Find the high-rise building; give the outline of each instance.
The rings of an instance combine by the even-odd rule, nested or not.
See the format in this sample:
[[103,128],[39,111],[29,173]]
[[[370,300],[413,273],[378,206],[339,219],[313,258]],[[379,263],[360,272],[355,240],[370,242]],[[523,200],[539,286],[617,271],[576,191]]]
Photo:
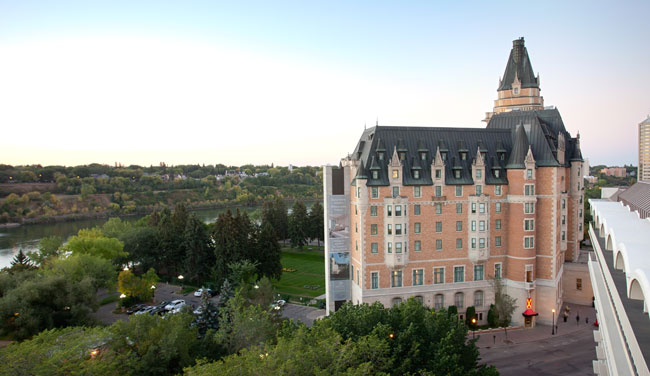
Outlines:
[[650,181],[650,114],[647,119],[639,123],[639,144],[638,179],[640,181]]
[[493,277],[499,277],[509,295],[517,299],[513,322],[532,327],[537,319],[551,323],[553,308],[558,313],[563,301],[563,262],[577,259],[583,232],[583,165],[579,135],[574,138],[567,132],[558,109],[544,109],[539,92],[539,77],[534,77],[523,38],[514,41],[504,76],[499,85],[494,110],[485,128],[459,128],[376,126],[364,131],[353,153],[342,159],[339,166],[325,166],[324,185],[326,220],[326,271],[327,309],[329,313],[348,300],[356,304],[380,302],[389,307],[413,297],[428,306],[438,308],[455,306],[463,317],[468,306],[474,306],[479,324],[486,323],[489,306],[494,300]]

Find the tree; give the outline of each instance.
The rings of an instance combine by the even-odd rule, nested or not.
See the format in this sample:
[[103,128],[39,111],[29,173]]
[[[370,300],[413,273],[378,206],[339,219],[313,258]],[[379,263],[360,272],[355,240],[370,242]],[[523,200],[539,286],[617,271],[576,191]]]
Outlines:
[[151,286],[155,285],[158,281],[158,277],[153,269],[148,269],[150,270],[141,277],[137,277],[129,270],[124,270],[119,273],[118,278],[118,290],[119,292],[136,301],[147,301],[152,298],[153,291],[152,291]]
[[465,321],[467,326],[471,328],[475,329],[476,327],[475,323],[472,322],[472,319],[476,319],[476,311],[474,306],[468,306],[466,310]]
[[516,299],[511,297],[505,292],[506,288],[501,278],[494,278],[490,280],[491,284],[495,293],[495,307],[496,313],[498,320],[500,326],[507,326],[511,323],[512,313],[514,312],[516,305]]
[[63,239],[58,236],[49,236],[41,239],[39,243],[39,248],[38,252],[29,252],[28,255],[37,265],[42,265],[50,259],[59,255],[63,244]]
[[316,201],[312,206],[310,210],[308,219],[309,225],[309,238],[318,240],[318,246],[320,249],[320,242],[324,240],[324,213],[323,208],[320,201]]
[[114,287],[115,281],[117,274],[115,268],[110,261],[97,256],[86,254],[76,254],[63,258],[56,258],[44,268],[44,274],[60,275],[73,282],[78,283],[89,277],[94,288],[107,288]]
[[290,238],[292,247],[297,248],[302,248],[306,244],[306,240],[308,236],[308,230],[309,226],[306,208],[303,202],[299,200],[294,203],[289,221],[289,238]]
[[80,191],[81,197],[80,195],[80,200],[85,200],[87,199],[89,195],[94,194],[96,191],[95,187],[91,184],[83,183],[81,186]]
[[281,249],[272,226],[267,222],[263,222],[256,233],[256,246],[257,250],[256,255],[256,260],[258,263],[257,271],[259,276],[265,276],[271,278],[279,279],[282,274],[281,253]]
[[214,246],[215,261],[214,270],[217,280],[217,285],[220,285],[230,274],[229,264],[243,260],[255,260],[255,245],[251,233],[253,228],[246,214],[241,214],[238,210],[234,218],[229,209],[226,212],[220,215],[215,223],[212,227],[211,235]]
[[210,274],[210,269],[214,263],[215,256],[210,243],[206,225],[193,214],[187,220],[184,232],[183,248],[185,249],[184,268],[185,277],[189,280],[201,284],[209,278]]
[[14,257],[10,263],[11,267],[8,270],[12,273],[35,269],[36,267],[31,261],[24,253],[22,249],[21,248],[17,254]]
[[266,222],[272,225],[278,240],[285,240],[288,236],[288,220],[287,209],[285,203],[281,197],[277,196],[271,201],[264,201],[262,209],[262,222]]
[[498,318],[495,305],[491,303],[487,316],[488,323],[490,327],[497,327],[498,325]]
[[218,310],[211,301],[208,293],[204,291],[201,296],[201,300],[199,308],[200,313],[196,317],[193,323],[198,329],[198,334],[204,337],[209,330],[217,330],[219,327],[219,312]]
[[117,239],[105,237],[99,229],[83,229],[78,231],[78,235],[70,237],[64,249],[74,254],[88,254],[104,258],[111,261],[115,265],[121,265],[129,253],[123,252],[124,243]]

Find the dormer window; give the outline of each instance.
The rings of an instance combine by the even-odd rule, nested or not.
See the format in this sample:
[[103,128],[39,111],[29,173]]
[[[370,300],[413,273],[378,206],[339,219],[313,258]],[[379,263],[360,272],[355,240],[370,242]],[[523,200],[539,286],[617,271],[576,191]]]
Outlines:
[[478,169],[476,170],[476,174],[475,174],[477,179],[481,179],[482,177],[482,170]]
[[399,155],[400,161],[404,161],[406,156],[406,153],[404,152],[400,152]]
[[398,179],[399,177],[399,170],[395,169],[393,170],[392,171],[392,178],[394,179]]
[[440,179],[441,177],[441,169],[436,169],[435,172],[435,177],[436,179]]
[[486,152],[481,152],[481,154],[484,161],[486,158]]
[[415,179],[419,179],[420,177],[420,171],[418,170],[414,170],[413,173],[413,178]]
[[446,161],[447,159],[447,152],[441,152],[441,156],[443,161]]
[[494,170],[494,176],[497,178],[501,177],[500,176],[500,170]]
[[460,153],[461,159],[462,160],[466,160],[467,158],[467,154],[466,152],[462,152]]
[[421,160],[426,160],[427,154],[426,152],[421,152],[420,155]]
[[519,95],[519,89],[520,88],[516,87],[513,89],[514,95]]
[[505,159],[505,153],[501,152],[500,154],[499,152],[499,159],[502,161],[506,160]]
[[372,179],[378,179],[378,171],[372,171]]
[[454,175],[456,179],[460,179],[461,177],[461,171],[459,170],[455,170],[454,173]]
[[384,160],[384,153],[382,152],[378,152],[378,159],[380,160]]

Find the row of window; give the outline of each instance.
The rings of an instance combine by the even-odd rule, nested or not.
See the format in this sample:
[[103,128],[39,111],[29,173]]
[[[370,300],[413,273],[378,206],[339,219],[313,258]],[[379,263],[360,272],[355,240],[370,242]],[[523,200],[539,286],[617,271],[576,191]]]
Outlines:
[[[471,220],[470,225],[471,231],[477,231],[477,222],[478,224],[478,231],[485,232],[488,228],[485,220]],[[399,235],[406,234],[407,224],[394,224],[394,234]],[[524,229],[527,231],[534,231],[534,219],[526,219],[524,222]],[[422,231],[422,224],[419,222],[415,222],[413,228],[414,234],[420,234]],[[443,222],[438,220],[435,224],[435,233],[442,233],[443,229]],[[378,235],[378,224],[371,224],[370,227],[371,231],[371,235]],[[463,232],[463,221],[456,221],[456,232]],[[499,231],[502,227],[501,219],[495,219],[495,229]],[[387,235],[393,235],[393,224],[387,224]],[[358,227],[355,222],[355,229],[358,229]]]
[[[389,217],[407,215],[407,205],[386,205],[386,216]],[[487,209],[487,203],[478,203],[473,202],[470,207],[472,214],[485,214]],[[525,203],[525,213],[529,214],[534,212],[534,203]],[[413,204],[413,215],[417,216],[421,215],[421,204]],[[435,203],[434,206],[436,214],[442,214],[443,203]],[[370,208],[370,216],[378,216],[378,206],[372,205]],[[463,203],[456,203],[456,214],[463,214]],[[502,209],[502,202],[495,202],[495,213],[501,213]]]
[[[424,285],[425,277],[423,268],[419,268],[417,269],[412,269],[412,286],[419,286]],[[404,287],[403,282],[403,270],[395,270],[390,273],[391,279],[391,288]],[[453,266],[453,283],[460,283],[465,282],[465,266]],[[433,270],[433,284],[445,284],[445,267],[435,267]],[[484,281],[484,265],[474,265],[473,270],[473,281]],[[371,289],[379,289],[379,272],[375,271],[371,273]],[[502,270],[501,263],[495,263],[495,278],[501,278]],[[357,269],[356,282],[354,272],[352,274],[352,278],[354,282],[359,283],[359,272]],[[352,265],[352,270],[354,271],[354,267]]]
[[[386,244],[387,253],[393,253],[393,248],[397,254],[398,253],[407,252],[407,242],[387,242]],[[477,249],[475,248],[483,249],[487,247],[489,239],[485,238],[471,238],[471,249]],[[534,248],[534,236],[524,236],[524,249],[530,249]],[[439,251],[443,249],[443,243],[442,239],[435,239],[435,250]],[[422,249],[422,245],[420,240],[414,240],[414,251],[419,253]],[[502,236],[495,236],[494,241],[494,247],[502,247]],[[456,249],[463,249],[463,238],[456,238]],[[376,254],[378,253],[378,243],[374,242],[371,245],[371,253]],[[563,242],[566,237],[563,230],[561,235]]]
[[[422,186],[413,186],[413,197],[418,198],[422,197]],[[463,197],[463,185],[456,185],[455,192],[455,197]],[[434,193],[435,197],[442,197],[442,186],[436,185],[434,188]],[[371,187],[371,198],[379,198],[379,187]],[[398,197],[400,194],[400,187],[396,186],[392,186],[392,197]],[[502,195],[502,185],[495,185],[494,192],[497,197]],[[475,195],[482,195],[482,185],[475,185]],[[360,197],[360,188],[358,188],[357,193],[357,197]]]

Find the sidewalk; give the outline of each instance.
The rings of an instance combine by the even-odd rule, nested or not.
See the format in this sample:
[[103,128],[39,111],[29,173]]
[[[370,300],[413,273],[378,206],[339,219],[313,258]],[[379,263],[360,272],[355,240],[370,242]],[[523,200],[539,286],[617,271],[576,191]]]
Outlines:
[[[563,321],[561,312],[564,312],[564,305],[560,311],[559,322],[556,312],[556,320],[557,330],[553,336],[551,325],[546,325],[538,324],[533,328],[526,328],[509,329],[506,331],[502,329],[495,332],[481,332],[477,331],[475,335],[480,338],[475,344],[480,348],[498,348],[507,347],[519,344],[537,341],[570,335],[579,332],[597,330],[593,324],[595,319],[595,309],[589,306],[564,303],[569,305],[571,309],[567,322]],[[579,314],[580,320],[578,324],[576,322],[576,315]],[[469,331],[467,335],[471,336],[473,332]],[[590,322],[585,323],[586,317]]]

